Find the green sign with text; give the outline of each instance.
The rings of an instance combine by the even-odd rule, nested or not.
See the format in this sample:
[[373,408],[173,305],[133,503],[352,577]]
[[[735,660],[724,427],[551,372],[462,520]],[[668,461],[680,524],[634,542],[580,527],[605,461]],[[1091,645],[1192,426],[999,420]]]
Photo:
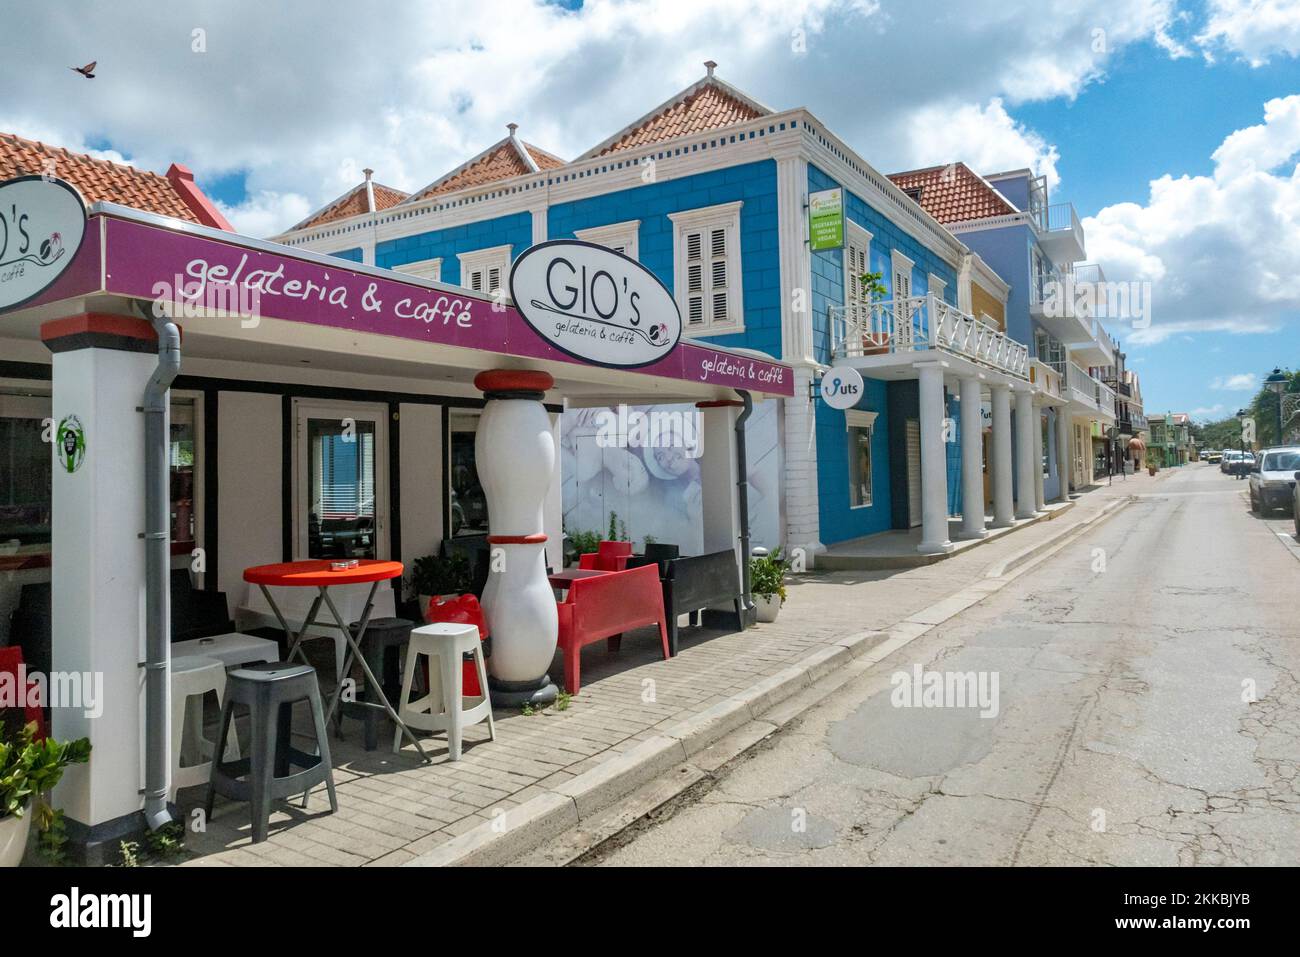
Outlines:
[[810,247],[812,252],[840,248],[844,245],[844,224],[843,193],[842,189],[837,188],[811,193],[809,197],[809,209]]

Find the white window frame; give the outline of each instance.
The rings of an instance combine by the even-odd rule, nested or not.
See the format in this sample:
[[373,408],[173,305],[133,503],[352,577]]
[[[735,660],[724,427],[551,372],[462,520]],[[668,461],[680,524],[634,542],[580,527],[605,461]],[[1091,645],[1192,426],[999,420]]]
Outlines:
[[639,245],[638,241],[640,220],[632,220],[574,231],[577,239],[616,250],[621,247],[623,255],[639,262]]
[[[490,284],[485,280],[492,268],[499,268],[499,289],[505,290],[508,279],[512,258],[512,245],[501,245],[458,254],[461,270],[461,287],[472,290],[468,278],[472,272],[481,271],[485,276],[484,287]],[[488,288],[477,290],[481,295],[491,296],[495,290]]]
[[933,293],[937,300],[945,301],[943,294],[946,290],[948,284],[947,281],[931,273],[927,273],[927,285],[929,292]]
[[[674,294],[682,315],[683,337],[706,336],[744,332],[743,282],[740,225],[740,211],[744,202],[736,201],[730,203],[667,214],[674,225]],[[704,294],[705,320],[701,325],[690,326],[687,281],[687,234],[693,232],[710,232],[717,229],[728,230],[725,259],[727,279],[726,290],[728,316],[720,321],[711,314],[712,300]]]
[[[865,321],[871,319],[864,309],[854,309],[856,305],[865,302],[860,290],[856,290],[857,282],[855,271],[851,266],[849,252],[852,247],[857,246],[862,250],[865,266],[864,272],[871,272],[871,245],[874,235],[856,222],[846,219],[847,229],[845,247],[843,255],[845,303],[847,310],[851,314],[862,311],[861,319]],[[858,296],[855,301],[855,291]]]
[[[856,429],[866,430],[868,439],[868,448],[870,453],[870,444],[874,437],[874,424],[879,413],[865,410],[850,409],[845,411],[846,433],[850,434]],[[873,507],[874,501],[874,475],[869,475],[870,493],[866,500],[856,505],[852,504],[853,497],[852,472],[849,476],[849,506],[851,510]],[[874,470],[874,454],[871,454],[870,466]],[[851,455],[854,450],[850,445],[849,450]]]
[[[909,306],[905,306],[903,300],[914,297],[913,274],[914,261],[896,249],[891,249],[890,296],[894,303],[894,335],[897,342],[907,348],[911,348],[914,338],[920,333],[915,327],[915,317],[918,311]],[[900,296],[898,286],[899,275],[905,276],[907,280],[906,295]]]
[[394,271],[433,281],[441,281],[442,256],[430,259],[416,261],[399,265],[392,267]]

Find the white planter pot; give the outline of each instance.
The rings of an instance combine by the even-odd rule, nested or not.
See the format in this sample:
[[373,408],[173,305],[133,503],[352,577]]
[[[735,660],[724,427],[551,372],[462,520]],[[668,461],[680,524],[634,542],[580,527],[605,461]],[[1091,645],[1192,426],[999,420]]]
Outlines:
[[776,621],[782,604],[780,597],[776,595],[768,596],[762,596],[754,595],[756,619],[760,622],[770,623]]
[[30,802],[22,817],[8,816],[0,819],[0,867],[16,867],[21,864],[27,844],[33,814]]

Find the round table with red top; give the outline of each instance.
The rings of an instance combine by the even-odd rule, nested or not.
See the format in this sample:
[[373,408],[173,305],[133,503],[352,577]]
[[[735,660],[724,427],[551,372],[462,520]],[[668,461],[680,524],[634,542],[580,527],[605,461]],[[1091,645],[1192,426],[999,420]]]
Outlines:
[[[402,576],[404,567],[400,562],[369,559],[341,561],[325,559],[313,559],[248,567],[243,573],[244,580],[259,587],[289,640],[288,661],[296,655],[307,661],[299,646],[312,626],[339,629],[349,645],[325,718],[327,725],[339,703],[354,658],[362,667],[365,677],[377,700],[356,701],[358,705],[383,708],[426,761],[431,761],[416,737],[402,720],[385,695],[381,683],[371,670],[360,648],[373,608],[373,601],[379,583]],[[315,588],[318,592],[301,627],[296,632],[290,627],[271,594],[269,587],[298,587]],[[343,619],[329,594],[330,586],[371,584],[355,636]],[[329,610],[334,622],[316,620],[322,604]]]

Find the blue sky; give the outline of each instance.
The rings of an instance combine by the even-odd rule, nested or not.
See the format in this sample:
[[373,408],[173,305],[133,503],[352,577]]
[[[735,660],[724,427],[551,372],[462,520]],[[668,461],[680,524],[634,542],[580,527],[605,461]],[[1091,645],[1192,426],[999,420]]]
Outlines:
[[[109,5],[72,1],[14,8],[0,37],[0,129],[164,171],[172,161],[186,163],[242,233],[273,236],[358,183],[366,166],[385,184],[415,190],[501,138],[512,121],[524,139],[564,157],[574,157],[701,76],[704,59],[719,61],[718,75],[776,109],[806,106],[883,172],[961,160],[984,171],[1030,166],[1048,176],[1055,200],[1070,199],[1087,219],[1089,253],[1113,280],[1151,282],[1154,321],[1145,331],[1107,323],[1128,352],[1150,407],[1220,416],[1249,400],[1249,375],[1260,379],[1276,364],[1296,367],[1300,296],[1292,275],[1300,258],[1300,0],[835,0],[450,0],[393,2],[383,16],[319,16],[307,28],[295,8],[248,0]],[[98,78],[85,82],[65,66],[99,59]]]

